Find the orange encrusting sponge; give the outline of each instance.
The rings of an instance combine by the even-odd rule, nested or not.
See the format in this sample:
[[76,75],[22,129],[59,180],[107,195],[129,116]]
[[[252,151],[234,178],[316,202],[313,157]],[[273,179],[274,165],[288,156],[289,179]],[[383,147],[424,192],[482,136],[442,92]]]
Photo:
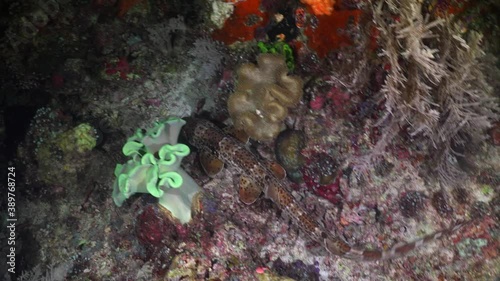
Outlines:
[[264,26],[267,22],[267,14],[262,12],[260,9],[260,0],[249,0],[237,2],[233,0],[227,0],[235,3],[234,6],[234,11],[230,18],[226,20],[222,29],[215,30],[212,34],[213,39],[220,41],[228,45],[230,45],[238,41],[242,42],[252,40],[254,39],[257,28]]
[[301,0],[301,2],[310,6],[312,10],[315,15],[329,15],[332,13],[334,4],[335,4],[335,0]]
[[352,19],[356,25],[359,22],[362,15],[362,10],[334,10],[331,15],[327,15],[317,16],[318,22],[317,26],[314,27],[310,25],[307,25],[304,32],[308,39],[307,43],[308,47],[316,51],[320,58],[324,58],[331,51],[346,46],[350,45],[353,43],[347,35],[339,32],[340,29],[344,29],[350,20]]

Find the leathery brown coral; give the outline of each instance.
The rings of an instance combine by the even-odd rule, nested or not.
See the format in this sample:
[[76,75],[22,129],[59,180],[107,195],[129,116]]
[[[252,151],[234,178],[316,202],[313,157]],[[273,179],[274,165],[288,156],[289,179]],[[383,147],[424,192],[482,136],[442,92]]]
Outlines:
[[236,128],[244,131],[252,138],[256,140],[270,140],[276,137],[281,129],[282,122],[288,114],[288,108],[292,108],[296,106],[302,97],[303,82],[301,78],[292,75],[288,75],[288,70],[284,58],[278,55],[270,54],[261,54],[257,59],[257,65],[250,63],[241,65],[237,71],[238,75],[238,83],[235,92],[229,97],[228,104],[228,111],[234,122]]

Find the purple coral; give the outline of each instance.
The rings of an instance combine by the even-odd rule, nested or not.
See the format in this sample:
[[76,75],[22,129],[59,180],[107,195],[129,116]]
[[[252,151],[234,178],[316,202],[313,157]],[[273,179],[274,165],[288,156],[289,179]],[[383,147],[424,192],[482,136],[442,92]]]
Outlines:
[[421,212],[425,205],[426,197],[422,192],[416,191],[409,191],[402,196],[399,202],[399,207],[402,214],[406,217],[418,217],[419,213]]
[[274,261],[272,268],[275,271],[280,275],[289,277],[295,280],[300,281],[312,281],[319,280],[319,269],[314,265],[306,265],[302,260],[297,260],[291,263],[287,263],[283,262],[279,257],[278,259]]
[[341,197],[339,193],[340,189],[339,185],[342,172],[338,170],[338,162],[330,156],[324,153],[314,154],[310,159],[307,160],[307,165],[302,169],[303,179],[307,187],[317,195],[326,199],[334,204],[339,204]]
[[136,234],[141,245],[145,247],[150,254],[152,254],[160,250],[165,247],[175,247],[178,236],[177,229],[174,223],[169,220],[161,206],[155,204],[151,204],[146,206],[138,216],[136,220]]

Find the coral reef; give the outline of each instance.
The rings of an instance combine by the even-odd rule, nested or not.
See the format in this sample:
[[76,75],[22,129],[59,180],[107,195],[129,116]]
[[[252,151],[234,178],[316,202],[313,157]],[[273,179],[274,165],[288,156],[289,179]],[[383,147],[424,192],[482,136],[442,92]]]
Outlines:
[[302,80],[296,76],[287,75],[288,71],[284,58],[278,55],[268,54],[260,54],[257,59],[257,66],[253,64],[244,64],[238,68],[238,83],[234,93],[228,98],[228,110],[234,122],[235,128],[243,130],[252,138],[259,140],[270,140],[276,137],[281,130],[282,123],[288,114],[288,109],[296,106],[302,96]]
[[149,27],[148,29],[149,37],[157,51],[161,52],[164,56],[170,55],[175,52],[179,52],[179,48],[180,49],[184,47],[184,43],[186,39],[186,33],[188,28],[184,22],[184,18],[182,16],[178,16],[174,18],[170,18],[168,21]]
[[[15,245],[0,244],[0,251],[10,253],[15,246],[16,272],[11,274],[7,255],[0,256],[0,280],[104,280],[108,281],[225,280],[493,280],[500,275],[499,241],[500,197],[500,128],[497,95],[500,89],[498,63],[498,22],[493,1],[427,1],[361,0],[328,1],[264,0],[108,0],[74,1],[48,0],[44,1],[2,1],[0,55],[0,165],[4,172],[15,170],[15,189],[9,181],[9,200],[0,200],[2,230],[15,209]],[[386,249],[465,221],[471,221],[458,232],[416,249],[407,256],[387,262],[360,263],[330,255],[305,235],[266,199],[251,205],[241,204],[234,180],[253,171],[228,168],[209,178],[195,160],[199,155],[176,146],[144,158],[146,147],[138,146],[147,132],[143,132],[125,149],[135,157],[122,155],[125,142],[139,128],[149,128],[153,122],[172,116],[208,118],[223,125],[236,124],[228,112],[228,101],[240,88],[236,71],[244,64],[254,86],[246,91],[278,101],[272,91],[263,95],[255,79],[267,78],[260,65],[249,65],[262,52],[275,52],[286,56],[268,68],[281,68],[279,78],[301,78],[304,95],[295,91],[293,109],[281,103],[271,110],[253,96],[251,113],[285,116],[275,127],[280,134],[274,139],[246,142],[247,147],[265,161],[282,163],[289,177],[281,179],[297,203],[327,231],[344,238],[352,247]],[[179,197],[166,196],[164,204],[179,203],[185,225],[173,217],[154,195],[132,196],[118,209],[110,194],[116,182],[115,163],[123,163],[122,187],[136,179],[148,194],[146,178],[127,170],[135,165],[139,172],[165,168],[167,155],[182,159],[181,179],[193,178],[203,189],[203,195],[190,197],[184,188],[163,188],[150,184],[153,194],[178,192]],[[0,240],[7,241],[9,232],[0,231]],[[323,6],[316,11],[307,2]],[[178,185],[177,176],[170,178],[172,185]],[[124,162],[136,159],[131,167]]]
[[23,146],[18,150],[18,156],[28,157],[39,166],[37,168],[31,167],[30,176],[34,182],[39,181],[50,186],[63,186],[76,184],[78,181],[78,172],[82,170],[88,163],[90,151],[95,148],[99,137],[95,128],[87,123],[82,123],[74,126],[73,120],[62,112],[51,108],[41,108],[36,113],[33,121],[30,125],[28,136]]
[[215,74],[221,69],[223,58],[224,60],[224,52],[223,45],[219,42],[213,40],[209,38],[199,38],[194,41],[193,48],[190,49],[188,53],[193,57],[197,67],[199,68],[197,77],[201,80],[207,80],[212,78],[216,76]]

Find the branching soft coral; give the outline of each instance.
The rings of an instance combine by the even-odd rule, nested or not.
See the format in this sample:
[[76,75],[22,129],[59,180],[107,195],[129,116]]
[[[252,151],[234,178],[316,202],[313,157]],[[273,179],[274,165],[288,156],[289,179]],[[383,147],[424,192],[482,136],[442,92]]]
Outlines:
[[275,138],[280,131],[282,122],[288,114],[288,108],[295,107],[301,99],[303,92],[302,90],[303,82],[298,76],[288,76],[288,69],[284,58],[278,55],[268,54],[262,54],[257,58],[258,66],[251,64],[244,64],[238,70],[238,83],[234,94],[229,97],[228,104],[228,110],[234,122],[236,128],[244,131],[251,137],[257,140],[269,140]]
[[379,121],[379,125],[384,124],[383,133],[374,150],[383,151],[401,126],[407,127],[411,137],[418,139],[427,154],[435,160],[432,169],[437,172],[442,182],[449,184],[459,181],[464,173],[457,167],[458,158],[463,157],[465,144],[474,145],[483,140],[485,130],[490,127],[491,122],[498,119],[498,108],[491,96],[492,90],[485,81],[478,60],[482,53],[479,46],[480,38],[477,33],[466,39],[458,27],[453,26],[450,19],[434,18],[422,10],[422,4],[417,1],[396,2],[389,0],[380,2],[374,9],[374,22],[380,31],[379,43],[382,50],[381,57],[390,68],[381,92],[385,101],[386,113]]

